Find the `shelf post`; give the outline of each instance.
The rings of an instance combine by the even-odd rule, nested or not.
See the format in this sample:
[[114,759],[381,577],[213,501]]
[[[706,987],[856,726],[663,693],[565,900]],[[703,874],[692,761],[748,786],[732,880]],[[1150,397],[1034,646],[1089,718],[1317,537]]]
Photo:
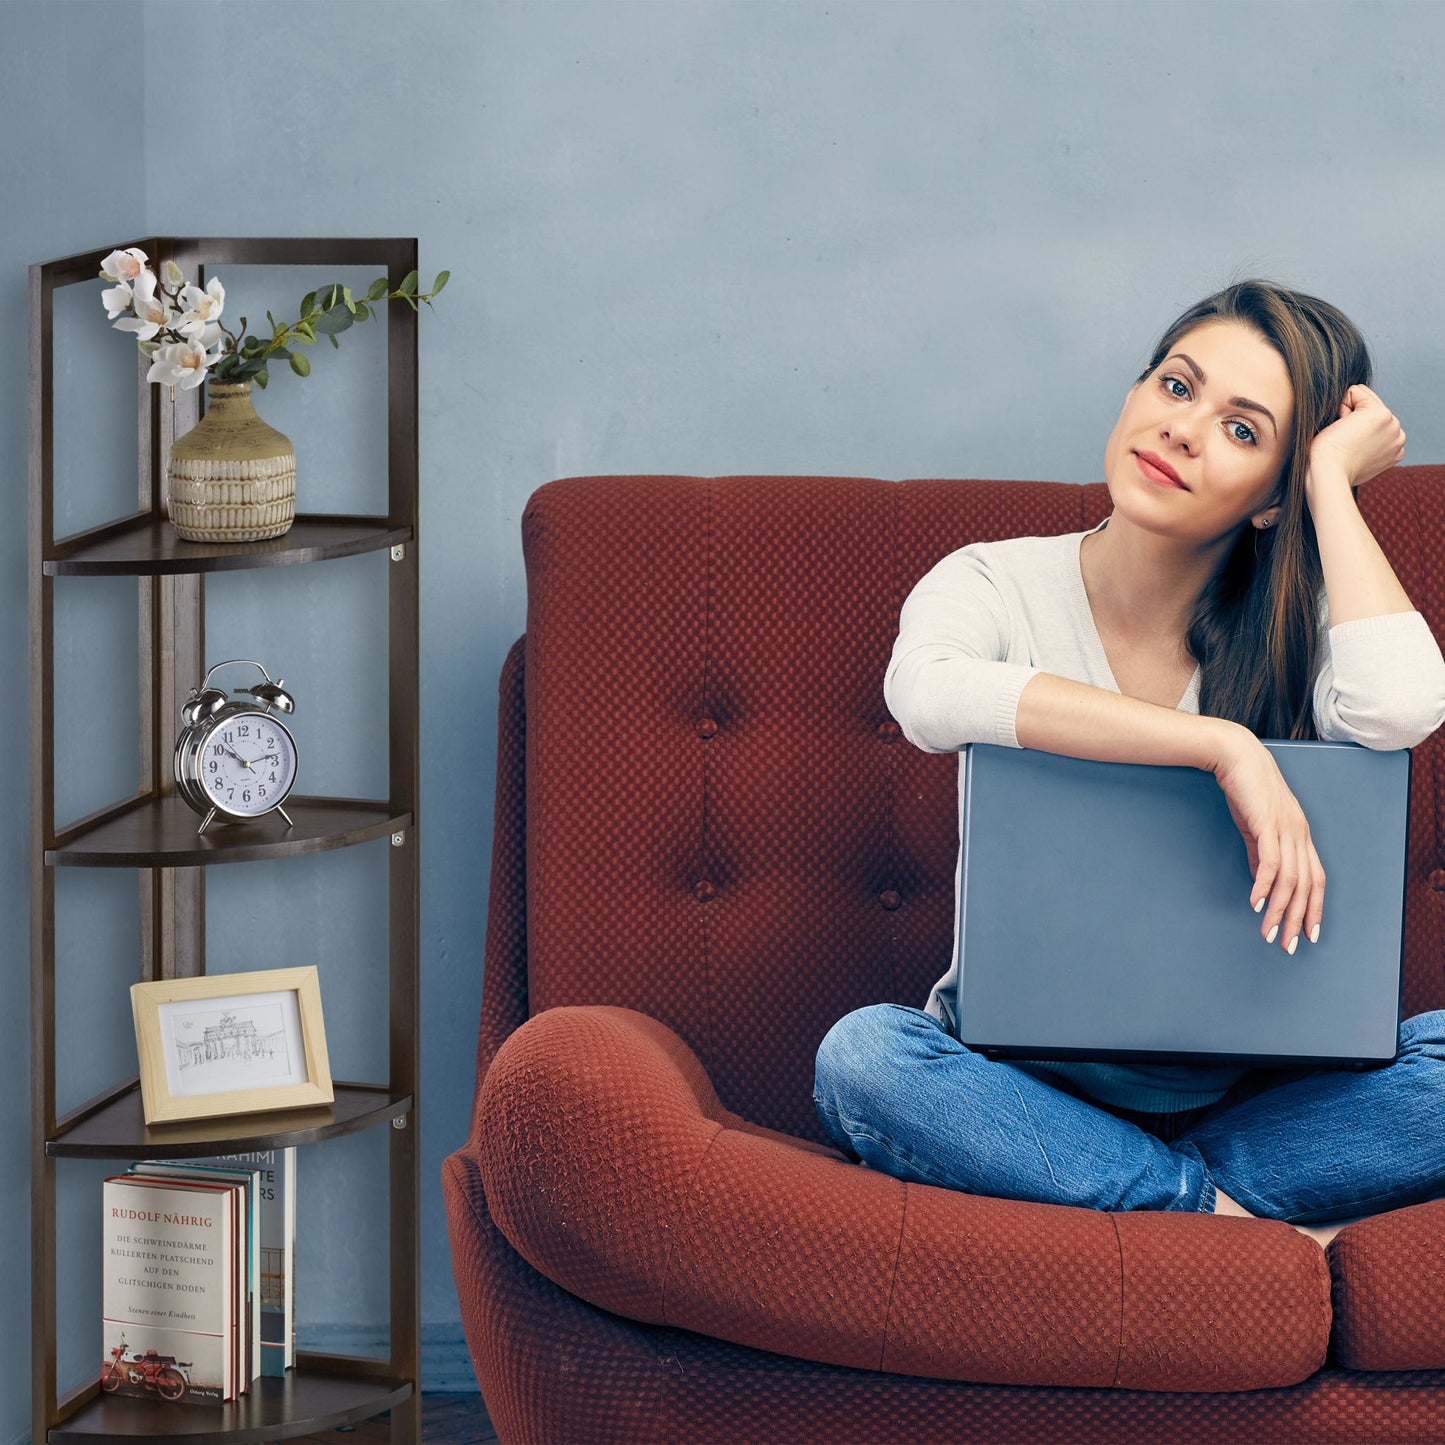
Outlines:
[[[391,1445],[420,1445],[419,1153],[420,1139],[418,979],[419,853],[419,570],[418,329],[416,313],[408,306],[391,304],[388,308],[388,499],[390,526],[410,528],[413,540],[389,564],[389,752],[390,794],[394,808],[410,812],[412,822],[402,845],[389,848],[390,903],[390,1085],[413,1099],[408,1128],[389,1130],[391,1235],[390,1286],[390,1333],[393,1370],[418,1382],[415,1394],[391,1415]],[[386,266],[392,290],[417,266],[417,240],[391,242]]]

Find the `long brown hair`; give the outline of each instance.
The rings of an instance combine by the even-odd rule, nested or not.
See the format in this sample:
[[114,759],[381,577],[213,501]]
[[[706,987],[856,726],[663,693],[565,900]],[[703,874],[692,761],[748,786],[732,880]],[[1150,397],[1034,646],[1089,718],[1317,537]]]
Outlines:
[[1318,432],[1337,418],[1344,393],[1353,384],[1369,384],[1372,372],[1368,349],[1358,330],[1336,307],[1316,298],[1261,279],[1238,281],[1186,310],[1164,333],[1139,380],[1144,380],[1188,331],[1208,321],[1222,320],[1246,323],[1282,356],[1295,394],[1289,450],[1272,503],[1282,508],[1277,523],[1263,530],[1245,522],[1223,564],[1198,599],[1185,637],[1190,651],[1201,666],[1200,712],[1239,722],[1262,738],[1315,738],[1311,693],[1321,644],[1319,596],[1323,580],[1318,545],[1305,494],[1309,444]]

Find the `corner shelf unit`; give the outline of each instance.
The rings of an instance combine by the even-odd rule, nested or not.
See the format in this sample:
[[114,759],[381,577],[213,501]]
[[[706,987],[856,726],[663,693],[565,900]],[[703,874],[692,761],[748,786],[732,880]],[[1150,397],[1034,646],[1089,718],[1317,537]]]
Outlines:
[[[178,391],[175,408],[138,368],[138,510],[73,536],[54,537],[54,292],[96,278],[108,248],[30,267],[30,593],[32,1169],[32,1441],[265,1442],[351,1425],[390,1409],[392,1445],[420,1442],[418,1012],[418,424],[416,314],[403,304],[387,307],[388,515],[299,515],[284,537],[250,544],[200,544],[179,539],[164,516],[164,467],[172,440],[200,419],[199,393]],[[223,1406],[171,1404],[101,1396],[98,1321],[95,1376],[61,1395],[57,1383],[57,1159],[179,1158],[303,1145],[363,1129],[389,1126],[390,1233],[390,1355],[386,1359],[301,1352],[285,1379],[259,1378],[248,1396]],[[55,869],[62,866],[132,868],[138,871],[140,980],[204,975],[206,867],[325,851],[389,836],[389,1077],[385,1082],[337,1083],[331,1106],[146,1127],[135,1075],[60,1118],[56,1108]],[[306,564],[388,549],[389,796],[385,799],[297,797],[287,802],[295,826],[285,831],[275,816],[197,836],[197,817],[177,795],[170,764],[181,702],[204,671],[205,576],[211,572]],[[57,580],[71,576],[135,577],[140,641],[137,706],[140,746],[138,791],[87,817],[57,826],[55,814],[54,599]],[[174,259],[193,284],[204,285],[207,268],[230,266],[368,266],[386,272],[393,290],[417,264],[416,238],[358,239],[150,238],[135,241],[155,263]]]

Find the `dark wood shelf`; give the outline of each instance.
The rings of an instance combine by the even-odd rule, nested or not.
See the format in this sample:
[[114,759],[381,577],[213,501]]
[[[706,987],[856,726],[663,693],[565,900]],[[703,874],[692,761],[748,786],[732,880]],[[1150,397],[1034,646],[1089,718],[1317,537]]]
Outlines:
[[263,1151],[316,1142],[368,1128],[412,1112],[412,1098],[382,1086],[337,1082],[333,1104],[146,1126],[138,1083],[83,1110],[60,1124],[57,1137],[45,1143],[48,1158],[180,1158]]
[[361,1422],[412,1397],[411,1382],[389,1378],[352,1378],[307,1372],[300,1365],[282,1378],[264,1377],[254,1382],[248,1397],[222,1405],[191,1404],[96,1396],[47,1434],[50,1442],[161,1441],[173,1445],[207,1445],[221,1437],[238,1442],[262,1442],[292,1438]]
[[[49,1441],[303,1441],[389,1413],[390,1445],[421,1445],[420,1273],[419,964],[420,879],[418,850],[420,641],[417,313],[395,304],[376,312],[386,354],[385,438],[374,461],[385,468],[386,495],[338,503],[384,514],[302,513],[280,538],[250,543],[199,543],[181,539],[165,516],[167,463],[174,444],[204,413],[201,393],[173,394],[146,382],[144,358],[133,358],[135,431],[110,424],[93,439],[117,453],[134,451],[136,486],[114,515],[86,530],[55,534],[70,499],[56,496],[57,406],[76,393],[75,379],[56,357],[56,293],[94,285],[110,246],[29,267],[29,623],[31,1216],[29,1293],[31,1440]],[[390,1295],[387,1358],[301,1353],[286,1379],[265,1379],[242,1401],[219,1406],[102,1397],[99,1354],[85,1383],[58,1395],[59,1253],[75,1229],[59,1190],[74,1198],[84,1181],[62,1159],[192,1158],[305,1145],[372,1127],[388,1159],[376,1204],[386,1211],[387,1245],[376,1260]],[[354,1007],[381,1013],[386,1025],[386,1084],[336,1082],[333,1104],[146,1127],[137,1078],[112,1079],[105,1092],[64,1112],[57,1106],[58,1081],[90,1042],[75,1026],[69,993],[57,989],[58,866],[139,869],[137,973],[143,980],[207,975],[206,865],[284,859],[389,838],[405,846],[376,845],[385,875],[387,972]],[[374,557],[355,581],[386,593],[385,620],[368,612],[370,641],[384,650],[387,681],[387,769],[379,798],[293,797],[285,800],[291,826],[275,812],[246,823],[216,822],[198,836],[201,819],[172,789],[171,767],[176,721],[196,679],[206,674],[207,604],[231,600],[218,574],[321,562],[364,554]],[[133,702],[139,743],[133,792],[80,819],[56,816],[57,660],[67,655],[78,622],[60,602],[76,576],[133,578],[137,624]],[[337,266],[375,267],[393,290],[419,265],[416,237],[140,237],[119,244],[143,249],[154,267],[170,259],[195,286],[225,266],[316,267],[316,284],[335,278]],[[128,1011],[106,1025],[117,1037],[132,1032]],[[328,908],[323,900],[306,922],[324,933]],[[66,1330],[91,1328],[65,1316]]]
[[206,573],[308,563],[361,554],[410,542],[411,527],[393,527],[385,517],[300,514],[282,537],[251,543],[201,543],[182,539],[167,520],[146,511],[57,541],[42,565],[46,576],[71,575],[105,576],[124,575],[150,576]]
[[180,797],[171,795],[130,800],[63,831],[55,848],[45,851],[44,862],[53,866],[118,867],[185,867],[300,855],[351,846],[410,828],[410,813],[396,811],[386,801],[292,797],[284,805],[295,826],[289,827],[275,812],[252,822],[225,824],[213,822],[204,835],[196,833],[202,819]]

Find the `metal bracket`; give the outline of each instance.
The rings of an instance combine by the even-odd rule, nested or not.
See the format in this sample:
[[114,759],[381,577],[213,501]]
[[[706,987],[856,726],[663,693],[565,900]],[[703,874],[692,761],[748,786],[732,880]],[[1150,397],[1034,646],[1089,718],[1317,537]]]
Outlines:
[[400,1115],[392,1118],[391,1123],[393,1128],[398,1130],[405,1129],[408,1124],[408,1117],[405,1115]]
[[406,836],[404,832],[396,832],[391,835],[391,843],[393,847],[400,847],[404,846]]
[[390,557],[393,562],[399,562],[405,559],[405,545],[395,545],[390,550]]

